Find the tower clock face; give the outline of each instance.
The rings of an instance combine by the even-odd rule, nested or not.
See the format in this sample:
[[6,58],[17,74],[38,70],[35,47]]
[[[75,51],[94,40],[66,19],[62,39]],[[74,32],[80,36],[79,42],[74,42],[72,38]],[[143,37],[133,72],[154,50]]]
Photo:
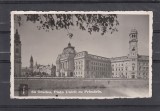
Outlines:
[[132,46],[131,51],[131,55],[134,56],[136,55],[136,46]]
[[133,46],[132,51],[135,51],[135,47],[134,48]]

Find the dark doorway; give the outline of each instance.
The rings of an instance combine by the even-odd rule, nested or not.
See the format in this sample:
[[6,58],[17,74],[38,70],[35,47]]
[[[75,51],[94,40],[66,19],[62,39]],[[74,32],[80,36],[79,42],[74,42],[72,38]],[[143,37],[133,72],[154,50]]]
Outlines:
[[73,77],[73,72],[70,72],[70,76]]
[[135,79],[135,75],[132,75],[132,79]]

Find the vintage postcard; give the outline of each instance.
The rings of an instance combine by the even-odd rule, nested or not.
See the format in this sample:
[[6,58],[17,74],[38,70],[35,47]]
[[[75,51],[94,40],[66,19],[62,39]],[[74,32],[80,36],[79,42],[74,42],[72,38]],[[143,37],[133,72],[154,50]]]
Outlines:
[[152,29],[153,15],[151,11],[83,11],[50,11],[46,12],[38,11],[11,11],[11,56],[10,97],[18,99],[103,99],[126,98],[148,98],[152,97]]

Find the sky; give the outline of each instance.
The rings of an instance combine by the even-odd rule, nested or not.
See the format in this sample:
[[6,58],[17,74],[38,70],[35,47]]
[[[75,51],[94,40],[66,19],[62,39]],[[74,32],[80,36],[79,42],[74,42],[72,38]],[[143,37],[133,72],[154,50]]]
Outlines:
[[133,28],[137,29],[138,33],[138,53],[142,55],[149,55],[149,16],[145,15],[125,15],[120,14],[116,16],[118,16],[119,26],[117,26],[118,30],[118,32],[114,32],[113,34],[108,34],[108,33],[102,36],[100,33],[92,33],[91,35],[86,31],[82,31],[79,29],[74,27],[69,30],[69,31],[73,33],[73,39],[72,37],[71,41],[67,35],[67,31],[65,30],[56,30],[47,32],[44,30],[38,30],[36,24],[30,22],[26,22],[20,27],[18,29],[22,45],[22,67],[28,67],[31,55],[33,56],[33,60],[39,64],[45,65],[52,64],[56,65],[56,59],[58,55],[62,53],[63,50],[68,44],[70,40],[71,44],[71,45],[75,47],[76,52],[86,51],[90,54],[96,55],[109,58],[114,57],[124,56],[128,55],[129,51],[129,34]]

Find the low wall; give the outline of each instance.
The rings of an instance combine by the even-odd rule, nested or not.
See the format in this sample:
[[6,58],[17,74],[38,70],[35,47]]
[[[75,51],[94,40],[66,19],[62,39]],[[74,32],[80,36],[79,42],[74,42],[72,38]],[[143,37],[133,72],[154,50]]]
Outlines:
[[88,88],[97,88],[118,87],[131,87],[129,88],[136,87],[134,88],[141,87],[146,87],[150,86],[147,84],[149,84],[148,80],[134,79],[88,79],[70,78],[15,78],[14,85],[15,83],[15,89],[17,90],[20,84],[28,84],[28,87],[31,89],[64,89]]

